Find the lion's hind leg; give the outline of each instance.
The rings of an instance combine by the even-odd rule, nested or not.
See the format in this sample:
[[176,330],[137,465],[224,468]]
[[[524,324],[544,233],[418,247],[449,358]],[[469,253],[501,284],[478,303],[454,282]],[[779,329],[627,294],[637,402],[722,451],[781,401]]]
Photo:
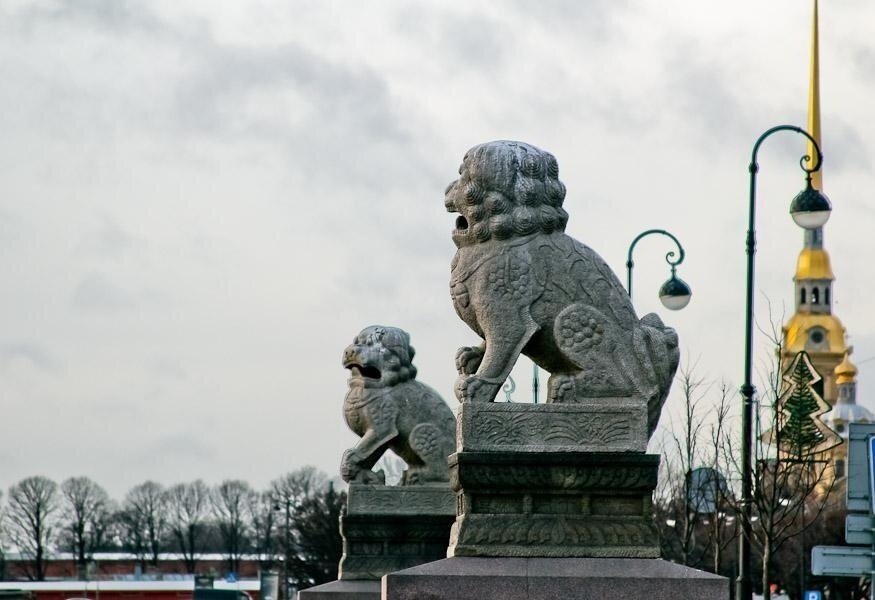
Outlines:
[[629,376],[630,366],[622,352],[616,352],[616,348],[627,343],[615,324],[596,308],[583,303],[576,303],[568,306],[557,315],[554,324],[554,334],[558,349],[568,364],[577,367],[569,372],[554,374],[548,386],[548,402],[577,402],[579,397],[592,396],[616,396],[634,393],[636,389]]
[[570,403],[575,401],[575,380],[576,374],[553,373],[548,380],[547,393],[547,403]]
[[421,459],[422,465],[410,466],[404,475],[404,483],[420,483],[432,481],[448,481],[448,469],[447,458],[452,451],[452,440],[448,440],[446,433],[432,423],[420,423],[412,429],[409,438],[409,446]]

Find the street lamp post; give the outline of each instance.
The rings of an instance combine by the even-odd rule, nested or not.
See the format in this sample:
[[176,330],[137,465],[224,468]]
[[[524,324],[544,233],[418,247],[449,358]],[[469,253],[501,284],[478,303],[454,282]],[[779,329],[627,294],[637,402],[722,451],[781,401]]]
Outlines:
[[749,223],[746,239],[747,265],[744,364],[744,383],[740,390],[742,395],[742,437],[741,460],[742,496],[741,504],[742,522],[742,533],[739,544],[739,572],[736,584],[736,600],[752,600],[751,563],[751,532],[752,484],[753,472],[751,456],[754,387],[752,383],[752,345],[755,236],[755,214],[756,176],[758,171],[757,156],[760,147],[766,138],[779,131],[793,131],[806,137],[816,151],[816,163],[810,168],[805,166],[815,158],[805,155],[800,160],[800,166],[806,174],[806,188],[795,197],[790,206],[791,215],[796,224],[805,229],[815,229],[821,227],[829,218],[830,204],[826,197],[811,186],[811,174],[820,169],[823,157],[816,140],[806,131],[796,126],[780,125],[767,130],[758,138],[753,147],[750,165]]
[[290,502],[289,498],[285,498],[284,509],[285,507],[284,540],[283,580],[283,596],[284,600],[290,600],[289,569],[290,545]]
[[651,229],[643,232],[634,238],[628,249],[626,265],[627,271],[627,289],[630,299],[632,298],[632,271],[634,267],[633,250],[640,239],[652,234],[660,234],[672,239],[677,246],[678,254],[675,260],[675,251],[670,251],[666,254],[665,258],[671,269],[671,276],[661,287],[659,291],[659,297],[664,306],[671,310],[679,310],[683,308],[689,303],[691,296],[691,291],[688,285],[682,280],[676,277],[676,267],[685,259],[685,252],[677,238],[667,231],[660,229]]

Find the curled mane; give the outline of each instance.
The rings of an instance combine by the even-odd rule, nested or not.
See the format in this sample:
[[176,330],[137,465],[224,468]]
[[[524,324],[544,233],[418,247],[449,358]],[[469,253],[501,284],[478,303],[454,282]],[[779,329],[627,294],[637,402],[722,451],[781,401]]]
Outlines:
[[518,142],[498,141],[476,146],[467,152],[460,168],[460,178],[448,187],[445,201],[447,208],[462,215],[461,226],[454,233],[454,238],[459,245],[528,235],[538,232],[547,234],[564,231],[569,216],[562,207],[566,191],[564,184],[558,179],[558,164],[554,156],[533,146]]

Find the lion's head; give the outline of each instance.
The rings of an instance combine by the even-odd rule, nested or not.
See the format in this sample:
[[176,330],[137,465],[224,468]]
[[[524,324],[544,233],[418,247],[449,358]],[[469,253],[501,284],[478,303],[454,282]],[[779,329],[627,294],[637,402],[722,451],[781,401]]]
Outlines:
[[416,369],[412,363],[415,351],[406,332],[398,328],[381,326],[372,326],[364,328],[343,352],[343,367],[350,370],[349,384],[367,387],[389,387],[416,378]]
[[542,232],[564,231],[569,216],[562,207],[566,191],[564,185],[558,178],[558,163],[553,155],[523,142],[495,141],[476,146],[467,152],[459,169],[460,178],[448,185],[445,195],[445,206],[449,212],[459,213],[453,233],[453,240],[459,247],[494,239],[502,239]]

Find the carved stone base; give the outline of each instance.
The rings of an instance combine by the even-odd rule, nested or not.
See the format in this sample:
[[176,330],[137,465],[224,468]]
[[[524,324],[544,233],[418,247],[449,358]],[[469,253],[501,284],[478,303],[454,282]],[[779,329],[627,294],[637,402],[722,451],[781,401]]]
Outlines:
[[459,493],[458,517],[452,528],[448,556],[501,557],[584,557],[659,558],[659,537],[652,519],[652,492],[656,485],[659,456],[640,453],[536,452],[460,452],[450,456],[451,484]]
[[298,594],[298,600],[381,600],[381,583],[377,580],[356,581],[352,580],[339,580],[302,590]]
[[346,512],[341,518],[341,534],[343,538],[343,553],[339,568],[339,580],[379,580],[384,574],[443,558],[446,554],[450,529],[456,514],[455,495],[448,485],[394,486],[350,484]]
[[552,559],[538,558],[475,558],[463,557],[446,559],[386,575],[383,579],[383,600],[390,600],[604,600],[729,600],[728,579],[659,559],[621,559],[577,558]]
[[457,411],[457,452],[645,452],[648,439],[647,424],[647,401],[636,398],[581,398],[572,404],[551,404],[491,403],[468,402],[460,405]]

